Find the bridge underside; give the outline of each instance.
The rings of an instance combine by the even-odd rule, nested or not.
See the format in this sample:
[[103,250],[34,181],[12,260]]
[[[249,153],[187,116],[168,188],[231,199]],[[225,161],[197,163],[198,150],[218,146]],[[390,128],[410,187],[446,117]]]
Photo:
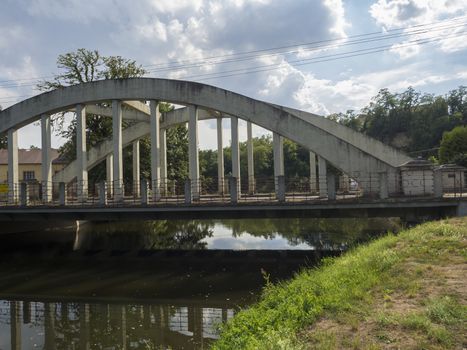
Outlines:
[[0,213],[0,222],[10,221],[49,221],[72,221],[76,220],[97,221],[163,220],[170,220],[181,219],[185,220],[214,219],[247,219],[270,218],[329,218],[398,217],[412,221],[416,221],[429,218],[434,219],[466,214],[467,208],[466,202],[460,202],[456,200],[414,200],[394,203],[385,201],[362,203],[286,204],[277,203],[273,204],[215,205],[206,205],[202,206],[190,205],[119,207],[71,207],[49,208],[39,207],[17,208],[4,208]]

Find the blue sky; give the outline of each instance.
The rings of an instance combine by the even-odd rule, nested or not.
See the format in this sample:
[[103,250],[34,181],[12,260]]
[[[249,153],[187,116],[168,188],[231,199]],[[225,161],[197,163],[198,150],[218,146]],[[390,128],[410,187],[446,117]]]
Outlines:
[[[81,48],[97,49],[104,55],[118,55],[132,59],[152,70],[155,64],[191,60],[209,62],[209,57],[338,38],[334,46],[315,51],[300,49],[290,53],[256,57],[252,60],[222,64],[210,64],[176,71],[150,72],[149,76],[168,77],[182,79],[199,75],[275,64],[276,69],[257,73],[210,79],[203,82],[261,99],[325,115],[329,113],[363,108],[381,87],[396,92],[411,86],[424,92],[441,94],[467,83],[467,18],[453,19],[466,15],[467,0],[362,0],[356,1],[334,0],[313,1],[307,0],[282,1],[276,0],[143,0],[134,1],[114,0],[2,0],[0,4],[0,104],[4,108],[35,93],[33,86],[37,77],[48,77],[58,71],[55,64],[58,55]],[[394,46],[388,51],[319,63],[296,66],[293,61],[382,46]],[[373,32],[389,35],[395,28],[407,28],[396,33],[406,34],[391,40],[386,39],[364,44],[348,45],[353,36]],[[35,125],[22,128],[19,137],[20,148],[40,144],[40,134]],[[214,123],[201,122],[201,148],[215,147]],[[417,45],[413,40],[429,40],[429,44]],[[63,140],[55,136],[53,143],[57,147]],[[241,138],[245,138],[244,124],[240,124]],[[417,29],[425,29],[417,35],[408,33]],[[227,121],[225,143],[229,138]],[[255,134],[259,135],[264,132],[256,127]]]

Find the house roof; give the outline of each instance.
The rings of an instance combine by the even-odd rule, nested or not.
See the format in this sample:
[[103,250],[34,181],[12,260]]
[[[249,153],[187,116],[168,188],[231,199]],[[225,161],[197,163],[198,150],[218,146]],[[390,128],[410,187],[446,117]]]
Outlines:
[[[18,164],[42,164],[42,149],[18,149]],[[52,161],[55,164],[63,164],[68,163],[64,160],[59,157],[59,153],[57,149],[51,149]],[[8,164],[8,149],[0,149],[0,165],[4,165]]]

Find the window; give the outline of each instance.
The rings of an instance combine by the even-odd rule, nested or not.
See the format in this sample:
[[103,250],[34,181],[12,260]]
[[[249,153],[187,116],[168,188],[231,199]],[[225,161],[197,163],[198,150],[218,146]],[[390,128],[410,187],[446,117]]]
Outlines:
[[35,172],[33,171],[23,171],[23,180],[26,181],[34,180],[35,178]]

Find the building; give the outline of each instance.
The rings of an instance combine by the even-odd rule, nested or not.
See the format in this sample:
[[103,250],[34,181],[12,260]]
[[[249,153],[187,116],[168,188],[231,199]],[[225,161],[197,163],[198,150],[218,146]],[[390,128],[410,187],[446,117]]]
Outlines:
[[[19,181],[36,182],[42,182],[41,174],[42,150],[40,149],[18,149],[18,167]],[[7,183],[8,179],[8,149],[0,149],[0,183]],[[57,149],[51,149],[52,160],[52,169],[54,174],[62,169],[66,166],[67,162],[59,157],[59,153]]]

